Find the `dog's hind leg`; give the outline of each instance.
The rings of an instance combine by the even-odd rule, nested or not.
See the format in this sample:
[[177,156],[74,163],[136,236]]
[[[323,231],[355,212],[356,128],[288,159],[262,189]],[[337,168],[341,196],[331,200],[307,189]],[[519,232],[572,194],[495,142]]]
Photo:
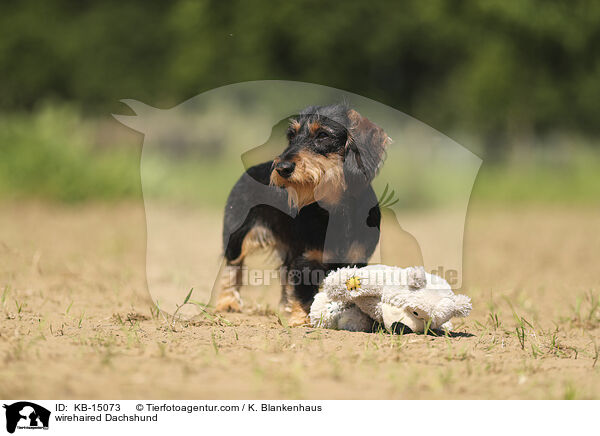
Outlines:
[[219,291],[217,297],[215,310],[219,312],[241,312],[243,305],[240,293],[240,288],[242,284],[242,266],[226,264],[220,274]]
[[279,305],[279,311],[289,313],[291,312],[291,299],[289,298],[293,293],[293,287],[289,284],[288,277],[288,273],[293,259],[289,253],[284,250],[281,250],[280,256],[282,260],[282,264],[280,268],[281,289],[281,293]]
[[288,285],[290,286],[291,292],[288,296],[291,311],[288,322],[290,326],[298,326],[310,323],[308,315],[312,303],[320,285],[324,278],[327,271],[322,262],[322,252],[319,250],[309,250],[293,261],[288,272]]
[[241,312],[243,305],[240,293],[240,289],[242,285],[244,260],[247,255],[256,250],[261,248],[265,248],[273,245],[273,237],[272,232],[265,227],[255,223],[253,226],[244,225],[230,236],[225,253],[226,264],[221,272],[219,291],[216,303],[216,310],[222,312]]

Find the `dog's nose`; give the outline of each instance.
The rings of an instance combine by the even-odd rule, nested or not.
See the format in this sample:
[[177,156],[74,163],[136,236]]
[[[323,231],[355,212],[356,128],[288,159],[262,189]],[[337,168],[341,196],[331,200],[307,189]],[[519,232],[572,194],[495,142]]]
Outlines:
[[295,168],[295,163],[287,161],[282,161],[277,164],[275,169],[281,177],[288,178],[293,172]]

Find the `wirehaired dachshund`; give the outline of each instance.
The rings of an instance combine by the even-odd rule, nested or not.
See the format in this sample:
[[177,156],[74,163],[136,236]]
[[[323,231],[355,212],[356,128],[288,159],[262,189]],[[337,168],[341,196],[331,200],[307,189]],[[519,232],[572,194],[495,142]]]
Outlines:
[[335,104],[327,106],[310,106],[290,120],[287,132],[287,146],[280,155],[273,160],[249,168],[233,187],[226,204],[223,233],[223,247],[226,264],[221,276],[216,303],[216,311],[241,311],[242,305],[240,290],[244,258],[256,248],[272,247],[282,260],[282,304],[290,313],[289,324],[295,326],[307,323],[307,314],[320,284],[328,272],[339,267],[352,265],[365,266],[378,243],[381,214],[371,183],[383,162],[386,148],[390,140],[382,129],[345,104]]

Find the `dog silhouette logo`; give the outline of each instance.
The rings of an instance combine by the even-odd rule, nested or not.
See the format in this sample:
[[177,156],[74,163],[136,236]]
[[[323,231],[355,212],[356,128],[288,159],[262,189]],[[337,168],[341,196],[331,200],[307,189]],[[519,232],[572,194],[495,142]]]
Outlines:
[[14,433],[16,429],[48,429],[51,412],[45,408],[34,403],[25,401],[21,401],[8,405],[2,405],[6,410],[6,428],[9,433]]
[[[273,160],[288,147],[287,131],[300,112],[316,106],[342,104],[352,108],[354,129],[366,138],[380,130],[364,128],[369,120],[390,138],[383,154],[371,154],[371,169],[368,173],[374,194],[352,203],[352,212],[358,224],[353,233],[375,240],[380,231],[379,241],[367,262],[403,266],[423,266],[427,271],[445,278],[455,290],[462,286],[463,239],[470,196],[482,161],[477,155],[440,132],[408,115],[370,99],[344,91],[310,83],[266,80],[233,84],[207,91],[171,108],[159,109],[134,100],[123,100],[133,114],[114,116],[116,120],[144,135],[140,161],[140,174],[147,228],[146,277],[151,298],[165,311],[173,314],[190,289],[194,288],[194,300],[202,305],[215,303],[220,288],[246,281],[240,259],[236,268],[230,269],[221,253],[233,235],[244,234],[244,224],[255,207],[268,208],[286,221],[298,219],[299,207],[291,207],[281,188],[253,176],[255,167]],[[321,252],[328,253],[329,264],[348,263],[344,253],[351,253],[363,261],[362,246],[344,251],[356,239],[347,235],[345,222],[335,211],[337,207],[331,200],[338,188],[349,189],[347,177],[357,172],[344,172],[346,185],[340,183],[338,160],[324,161],[320,158],[317,170],[321,183],[301,192],[292,187],[291,197],[316,202],[329,215]],[[227,215],[226,227],[212,222],[214,207],[224,208],[230,191],[240,179],[246,189],[235,201],[236,212]],[[254,231],[247,240],[247,249],[277,247],[265,232]],[[380,230],[368,222],[369,213],[377,204],[382,211]],[[252,272],[266,285],[271,273],[252,266]],[[200,306],[188,306],[177,312],[185,316],[196,314]],[[221,227],[223,232],[206,230]]]

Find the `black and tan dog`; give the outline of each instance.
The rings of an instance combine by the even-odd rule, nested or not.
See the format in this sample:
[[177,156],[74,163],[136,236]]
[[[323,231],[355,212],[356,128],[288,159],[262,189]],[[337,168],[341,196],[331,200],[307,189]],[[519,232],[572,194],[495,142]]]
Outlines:
[[[308,311],[321,281],[330,270],[343,266],[353,265],[364,266],[378,243],[381,216],[376,196],[370,184],[382,164],[389,139],[382,129],[344,104],[308,107],[291,121],[287,133],[288,147],[274,160],[249,168],[232,189],[226,205],[223,234],[224,254],[227,266],[223,272],[216,304],[217,311],[240,311],[242,306],[239,290],[241,282],[241,269],[245,256],[255,248],[272,246],[281,257],[286,277],[282,277],[282,302],[291,310],[290,325],[300,325],[306,322]],[[257,182],[261,184],[261,194],[256,193]]]

